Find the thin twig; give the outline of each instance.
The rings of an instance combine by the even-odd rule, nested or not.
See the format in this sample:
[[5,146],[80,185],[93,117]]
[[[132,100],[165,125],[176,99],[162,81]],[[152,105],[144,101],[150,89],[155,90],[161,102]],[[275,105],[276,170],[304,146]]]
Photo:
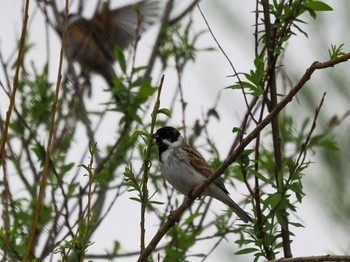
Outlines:
[[[28,261],[34,243],[34,238],[36,234],[37,226],[39,221],[39,217],[46,184],[46,180],[48,176],[49,168],[50,156],[52,141],[54,133],[55,127],[55,118],[58,99],[59,95],[60,85],[62,77],[62,69],[64,52],[65,48],[66,38],[66,33],[68,14],[68,0],[66,0],[66,7],[65,11],[64,28],[60,56],[58,71],[57,78],[56,88],[53,105],[52,106],[50,121],[50,129],[49,134],[46,151],[44,168],[43,170],[42,177],[39,188],[39,194],[37,199],[35,211],[34,218],[31,231],[29,236],[23,261]],[[28,8],[28,5],[25,7]]]
[[10,227],[9,212],[9,204],[10,194],[8,181],[7,176],[5,157],[5,146],[8,141],[8,130],[10,125],[10,121],[12,112],[15,105],[15,98],[18,86],[19,80],[19,73],[22,63],[24,53],[25,49],[25,38],[27,33],[27,29],[29,8],[29,0],[26,0],[22,30],[19,47],[13,86],[12,94],[11,94],[9,107],[7,112],[3,132],[1,141],[0,152],[0,165],[3,169],[4,178],[3,179],[4,187],[2,204],[4,205],[3,217],[4,221],[4,228],[5,232],[4,241],[4,262],[6,258],[9,245],[9,231]]
[[[229,63],[233,71],[235,76],[236,76],[241,87],[241,88],[246,106],[249,108],[249,104],[247,98],[246,92],[245,91],[241,80],[238,73],[235,68],[231,60],[221,46],[219,42],[215,36],[210,26],[199,5],[197,5],[202,17],[204,20],[210,33],[218,47]],[[251,118],[254,120],[254,118],[252,114],[250,113]]]
[[170,19],[168,23],[170,27],[181,21],[187,14],[191,12],[194,8],[200,1],[201,0],[193,0],[193,2],[188,5],[189,6],[182,11],[179,15],[175,17]]
[[8,132],[12,111],[14,107],[15,102],[15,98],[18,86],[19,80],[19,73],[23,59],[25,42],[25,38],[27,31],[27,26],[29,15],[28,17],[29,7],[29,0],[26,0],[25,10],[22,31],[19,48],[17,61],[16,64],[16,69],[13,83],[13,87],[12,94],[11,94],[9,107],[6,116],[6,121],[5,119],[4,129],[1,141],[0,152],[0,166],[4,163],[5,159],[5,146],[7,142],[8,136]]
[[86,249],[88,246],[88,242],[91,232],[91,226],[92,228],[91,221],[92,217],[91,208],[92,188],[94,172],[93,171],[93,162],[94,154],[95,154],[97,150],[96,143],[92,144],[90,141],[91,148],[90,146],[90,161],[87,167],[88,175],[88,190],[87,195],[86,218],[86,222],[83,239],[82,241],[81,252],[79,262],[83,262],[86,253]]
[[[147,205],[149,200],[148,197],[148,175],[151,155],[152,151],[151,152],[152,148],[153,140],[151,136],[150,136],[148,140],[148,141],[145,158],[143,162],[143,166],[142,187],[141,212],[141,219],[140,226],[141,230],[140,239],[140,246],[141,252],[143,252],[145,248],[145,214]],[[153,111],[151,115],[152,116],[151,123],[151,127],[150,134],[152,135],[154,132],[155,127],[158,114],[158,111],[160,107],[160,98],[162,90],[164,79],[164,75],[163,75],[160,81],[160,83],[158,89],[157,99],[154,106]]]
[[[176,58],[175,57],[176,63],[176,70],[177,74],[178,88],[180,96],[180,100],[182,116],[182,120],[183,134],[185,140],[187,139],[186,120],[186,115],[185,113],[187,104],[185,100],[184,95],[182,84],[182,73],[183,67],[179,65],[179,64]],[[174,53],[176,53],[176,48],[174,45]]]
[[167,4],[166,4],[162,19],[161,25],[153,47],[152,52],[149,59],[147,64],[148,66],[145,72],[143,77],[147,79],[148,78],[149,78],[153,69],[156,59],[159,54],[159,46],[161,45],[163,36],[163,29],[164,31],[166,27],[167,29],[170,14],[172,9],[174,0],[168,0]]
[[296,162],[294,168],[293,167],[288,178],[286,182],[288,184],[292,181],[297,169],[300,165],[300,162],[303,156],[305,156],[306,151],[308,147],[312,135],[316,127],[316,123],[322,106],[323,105],[326,93],[323,93],[323,95],[319,105],[316,109],[312,125],[310,130],[306,138],[306,140],[303,144]]

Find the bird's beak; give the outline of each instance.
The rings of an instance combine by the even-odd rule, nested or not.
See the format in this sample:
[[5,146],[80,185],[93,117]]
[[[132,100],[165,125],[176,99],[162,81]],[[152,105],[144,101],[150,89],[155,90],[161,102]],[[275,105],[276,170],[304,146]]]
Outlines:
[[154,133],[154,135],[153,133],[151,137],[154,139],[160,138],[158,137],[160,136],[156,133]]

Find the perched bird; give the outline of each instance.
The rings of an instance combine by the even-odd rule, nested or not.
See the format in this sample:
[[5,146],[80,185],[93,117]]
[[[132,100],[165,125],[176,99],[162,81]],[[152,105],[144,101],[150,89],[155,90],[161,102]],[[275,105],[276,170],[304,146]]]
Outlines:
[[69,14],[66,39],[66,55],[69,61],[76,61],[80,64],[82,73],[85,77],[89,76],[90,72],[94,72],[102,75],[110,87],[114,87],[113,80],[116,75],[113,66],[115,59],[115,48],[119,47],[123,49],[127,48],[145,29],[156,21],[158,12],[158,0],[145,0],[137,3],[128,5],[115,9],[110,9],[107,3],[104,3],[100,11],[96,12],[92,18],[88,19],[76,14]]
[[[156,130],[158,131],[152,135],[155,140],[158,147],[161,172],[166,180],[177,190],[183,194],[187,195],[190,194],[195,187],[200,184],[214,172],[211,169],[200,153],[185,143],[184,139],[181,135],[175,128],[168,126]],[[243,210],[229,197],[229,193],[226,188],[220,176],[213,183],[209,185],[203,193],[205,195],[210,196],[226,204],[245,222],[253,222],[252,218]]]

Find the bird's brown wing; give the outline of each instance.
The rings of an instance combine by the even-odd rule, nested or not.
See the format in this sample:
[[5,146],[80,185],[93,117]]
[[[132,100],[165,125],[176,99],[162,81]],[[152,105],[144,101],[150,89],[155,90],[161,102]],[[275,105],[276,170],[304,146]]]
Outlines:
[[149,1],[145,0],[135,4],[127,5],[123,7],[111,10],[107,4],[104,4],[101,10],[95,14],[91,21],[96,24],[103,33],[100,37],[100,42],[103,46],[103,50],[109,50],[109,56],[113,58],[114,56],[114,50],[116,46],[118,46],[123,49],[127,48],[136,38],[136,32],[141,33],[150,25],[154,22],[158,12],[158,1],[154,0]]
[[[189,161],[192,167],[201,174],[207,178],[214,172],[212,170],[203,157],[200,153],[188,145],[184,145],[183,149],[188,155]],[[215,184],[228,194],[229,193],[226,188],[221,177],[218,177],[213,183]]]
[[102,64],[106,63],[106,58],[107,54],[104,53],[104,49],[101,49],[99,43],[96,39],[100,33],[100,28],[90,20],[83,18],[81,18],[75,22],[68,27],[67,32],[67,45],[70,45],[71,48],[69,48],[70,56],[78,60],[82,64],[87,64],[93,62],[93,64]]

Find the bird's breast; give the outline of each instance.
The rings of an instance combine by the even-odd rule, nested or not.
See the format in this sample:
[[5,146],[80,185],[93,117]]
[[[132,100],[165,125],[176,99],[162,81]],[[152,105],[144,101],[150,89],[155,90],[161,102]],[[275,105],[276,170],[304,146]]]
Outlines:
[[182,193],[187,195],[189,193],[193,190],[193,188],[205,180],[204,176],[200,174],[189,164],[188,159],[187,153],[185,151],[177,149],[168,149],[161,154],[161,171],[165,179],[177,190]]

